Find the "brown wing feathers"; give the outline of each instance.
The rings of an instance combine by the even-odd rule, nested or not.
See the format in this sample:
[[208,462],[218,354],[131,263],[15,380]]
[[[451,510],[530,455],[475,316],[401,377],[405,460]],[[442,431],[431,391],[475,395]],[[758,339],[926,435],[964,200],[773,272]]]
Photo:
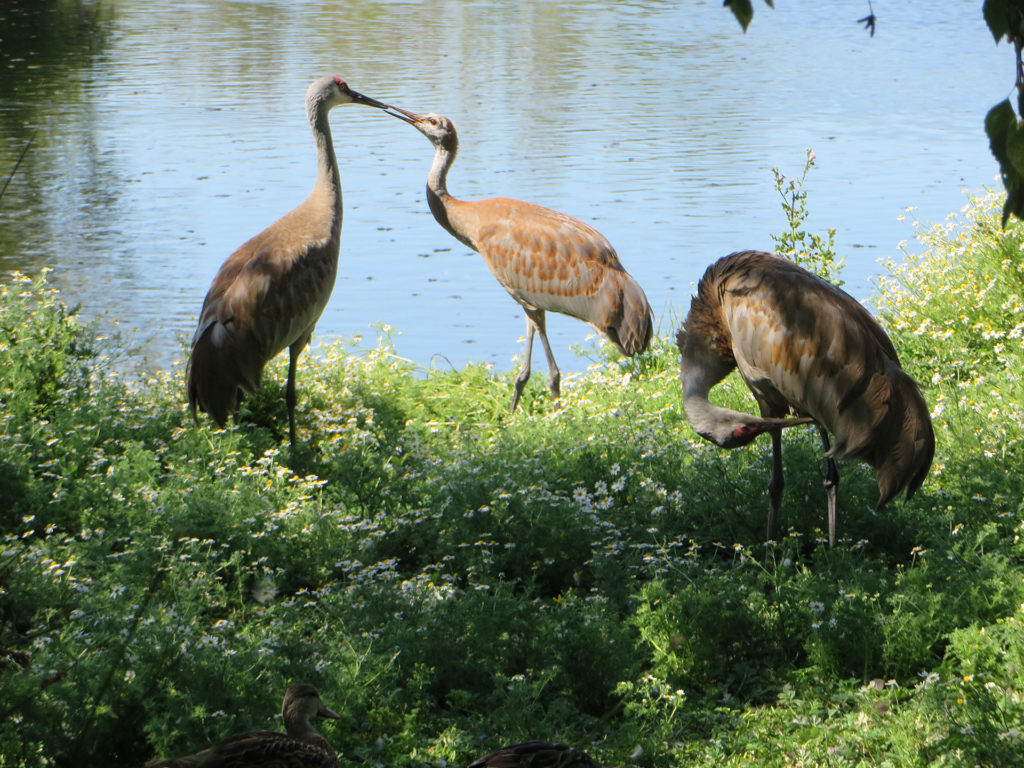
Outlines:
[[846,293],[782,257],[760,252],[741,252],[722,258],[709,267],[700,282],[686,322],[686,335],[697,338],[725,364],[737,363],[752,389],[773,402],[786,402],[801,414],[810,415],[835,436],[830,455],[838,459],[861,459],[874,466],[878,475],[880,507],[905,487],[909,498],[924,480],[935,450],[928,409],[915,383],[901,368],[892,342],[866,309]]

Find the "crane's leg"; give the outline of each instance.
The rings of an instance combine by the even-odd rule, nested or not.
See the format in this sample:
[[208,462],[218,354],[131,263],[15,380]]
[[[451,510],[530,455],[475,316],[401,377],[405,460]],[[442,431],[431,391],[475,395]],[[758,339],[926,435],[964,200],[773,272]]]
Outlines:
[[546,322],[544,310],[526,310],[528,319],[532,321],[540,337],[545,353],[549,372],[548,387],[554,399],[558,400],[560,396],[560,371],[557,365],[546,334]]
[[785,485],[782,462],[781,431],[777,429],[771,432],[773,455],[772,473],[768,487],[770,504],[767,525],[767,540],[772,541],[774,522],[779,512],[783,490]]
[[535,327],[527,311],[526,326],[527,324],[527,335],[523,363],[514,383],[514,392],[511,405],[511,412],[515,412],[522,393],[531,375],[531,367],[532,347],[535,331]]
[[[829,539],[829,547],[834,548],[836,541],[836,512],[837,492],[839,481],[839,474],[836,462],[832,457],[826,455],[826,474],[823,483],[827,494]],[[830,450],[830,443],[827,430],[819,424],[818,428],[822,441],[825,454]]]
[[286,401],[289,419],[289,435],[291,447],[296,445],[296,424],[295,420],[296,396],[295,382],[297,359],[309,341],[310,336],[307,334],[289,347],[289,358],[288,377],[286,387]]

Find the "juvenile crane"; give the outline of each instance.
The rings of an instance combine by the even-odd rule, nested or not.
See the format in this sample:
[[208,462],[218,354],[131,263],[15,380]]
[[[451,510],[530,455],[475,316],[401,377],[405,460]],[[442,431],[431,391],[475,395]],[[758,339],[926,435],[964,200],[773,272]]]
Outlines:
[[221,428],[235,411],[242,395],[258,389],[265,364],[286,348],[290,351],[286,395],[291,445],[296,443],[295,406],[295,379],[297,359],[309,341],[314,328],[332,292],[336,276],[342,220],[342,187],[328,119],[329,110],[340,104],[355,103],[384,109],[387,105],[353,91],[340,77],[324,76],[313,82],[306,92],[305,107],[316,145],[317,173],[313,190],[303,203],[238,248],[219,269],[206,296],[192,342],[186,377],[190,408],[194,418],[197,407],[208,413]]
[[[881,508],[904,489],[909,500],[924,481],[934,455],[934,437],[928,408],[915,382],[901,368],[892,342],[867,310],[847,293],[786,259],[764,252],[748,251],[730,254],[711,265],[702,277],[677,342],[681,355],[681,376],[685,413],[696,433],[726,449],[746,445],[761,433],[770,432],[773,446],[773,468],[769,487],[768,539],[779,509],[784,484],[781,456],[781,428],[813,422],[819,430],[825,450],[829,545],[836,542],[836,496],[839,480],[836,459],[862,459],[875,468]],[[712,405],[708,398],[709,390],[733,369],[737,368],[758,404],[763,418]],[[829,433],[836,437],[830,447]]]
[[481,254],[494,277],[523,308],[526,316],[527,333],[523,364],[515,380],[511,411],[515,410],[531,372],[532,345],[535,333],[540,335],[549,368],[548,388],[556,399],[560,396],[560,374],[546,334],[545,311],[556,311],[585,321],[607,337],[623,355],[633,356],[647,349],[652,333],[652,312],[642,288],[623,268],[613,247],[606,238],[586,223],[556,211],[517,199],[495,198],[477,201],[461,201],[448,194],[445,180],[458,152],[458,138],[453,122],[438,114],[417,114],[394,107],[390,114],[413,125],[433,143],[435,152],[427,183],[427,199],[431,212],[442,227],[467,246]]
[[151,768],[255,768],[262,765],[268,768],[336,768],[338,764],[337,756],[329,743],[309,722],[312,717],[339,718],[338,714],[327,708],[314,687],[307,684],[295,684],[287,689],[282,706],[282,713],[286,734],[264,730],[254,731],[229,737],[215,745],[195,754],[183,757],[153,760],[146,764]]

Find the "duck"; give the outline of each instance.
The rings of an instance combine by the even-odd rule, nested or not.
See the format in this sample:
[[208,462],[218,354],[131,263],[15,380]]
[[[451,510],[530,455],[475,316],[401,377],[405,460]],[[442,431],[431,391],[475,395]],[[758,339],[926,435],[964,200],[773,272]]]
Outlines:
[[470,764],[467,768],[602,768],[585,751],[565,744],[534,740],[503,747],[480,758]]
[[286,734],[264,730],[258,730],[231,736],[195,754],[173,758],[161,758],[145,763],[148,768],[250,768],[260,766],[279,768],[335,768],[339,765],[336,753],[326,738],[309,724],[312,717],[337,719],[340,715],[324,706],[316,687],[302,683],[291,685],[286,691],[282,705],[282,713]]

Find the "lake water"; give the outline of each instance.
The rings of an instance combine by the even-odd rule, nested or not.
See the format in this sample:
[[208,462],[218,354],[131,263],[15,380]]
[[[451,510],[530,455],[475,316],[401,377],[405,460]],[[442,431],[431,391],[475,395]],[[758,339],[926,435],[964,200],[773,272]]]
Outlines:
[[[460,155],[449,177],[449,190],[463,199],[510,195],[547,205],[592,223],[608,237],[646,292],[666,334],[685,311],[695,282],[709,262],[736,249],[773,247],[769,235],[786,228],[770,169],[799,174],[808,147],[818,156],[808,181],[811,232],[835,226],[848,290],[865,299],[882,258],[899,256],[902,241],[914,248],[912,220],[939,222],[965,202],[964,192],[994,184],[997,171],[982,127],[985,112],[1012,92],[1012,49],[994,44],[976,2],[878,4],[878,32],[872,39],[856,20],[867,14],[867,2],[781,0],[774,11],[755,0],[756,17],[746,35],[719,2],[516,0],[413,0],[369,2],[97,0],[77,3],[6,0],[0,7],[0,176],[4,181],[31,137],[35,139],[0,202],[0,269],[33,272],[46,265],[67,302],[127,333],[139,365],[163,367],[182,359],[210,279],[233,248],[301,201],[312,186],[315,153],[303,109],[304,90],[316,75],[339,74],[362,93],[416,111],[437,111],[452,117],[460,131]],[[425,365],[456,365],[481,359],[507,370],[521,350],[523,312],[491,277],[482,260],[439,227],[427,210],[423,188],[433,148],[414,128],[370,109],[345,105],[331,113],[344,190],[345,210],[339,278],[314,338],[376,337],[375,323],[393,326],[398,353]],[[579,321],[551,315],[548,329],[563,371],[582,370],[589,362],[568,351],[592,332]]]

